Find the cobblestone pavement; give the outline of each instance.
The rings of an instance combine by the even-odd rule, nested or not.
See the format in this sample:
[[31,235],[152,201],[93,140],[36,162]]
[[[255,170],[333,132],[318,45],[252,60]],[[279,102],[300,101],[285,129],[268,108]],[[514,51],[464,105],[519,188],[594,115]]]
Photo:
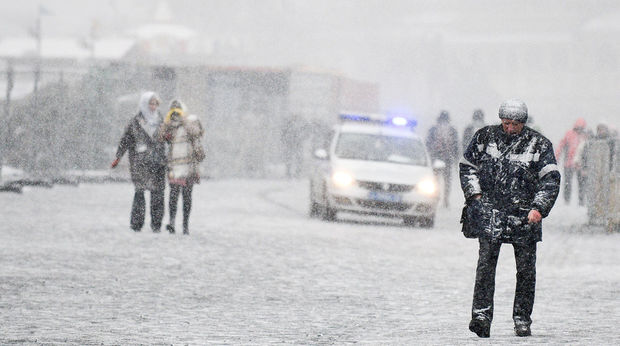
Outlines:
[[307,218],[307,183],[303,181],[227,181],[206,181],[196,187],[190,236],[130,231],[127,223],[133,190],[129,184],[59,186],[49,189],[29,188],[21,195],[0,193],[0,344],[275,344],[571,344],[617,344],[620,336],[620,235],[582,226],[586,219],[585,210],[560,205],[545,222],[544,239],[538,250],[538,281],[532,338],[518,338],[513,335],[511,315],[515,270],[511,247],[503,247],[498,267],[495,318],[490,339],[482,340],[467,330],[477,252],[477,242],[463,238],[458,224],[459,208],[441,209],[434,230],[408,228],[393,220],[349,218],[346,222],[327,223]]

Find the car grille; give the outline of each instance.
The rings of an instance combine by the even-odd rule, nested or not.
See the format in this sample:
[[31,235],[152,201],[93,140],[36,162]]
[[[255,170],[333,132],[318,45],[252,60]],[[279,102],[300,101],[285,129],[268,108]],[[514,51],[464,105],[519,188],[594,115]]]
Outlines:
[[359,205],[366,208],[377,209],[387,210],[394,211],[400,211],[400,212],[408,210],[411,206],[410,204],[399,202],[374,201],[360,199],[358,202]]
[[357,181],[358,185],[363,188],[367,190],[374,191],[400,192],[406,192],[411,191],[414,187],[414,185],[399,184],[383,183],[364,181]]

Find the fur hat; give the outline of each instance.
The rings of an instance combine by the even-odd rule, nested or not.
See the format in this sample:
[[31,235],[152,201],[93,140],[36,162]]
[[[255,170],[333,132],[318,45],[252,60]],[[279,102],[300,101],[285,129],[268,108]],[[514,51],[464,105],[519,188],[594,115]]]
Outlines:
[[526,123],[528,116],[528,110],[526,105],[523,101],[516,99],[510,99],[505,101],[500,105],[499,112],[499,119],[509,119],[517,121],[522,123]]

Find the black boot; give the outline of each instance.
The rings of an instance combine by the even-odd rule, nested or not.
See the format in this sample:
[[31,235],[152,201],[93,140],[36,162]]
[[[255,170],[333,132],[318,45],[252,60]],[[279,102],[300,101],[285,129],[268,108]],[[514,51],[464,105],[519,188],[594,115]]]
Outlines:
[[483,318],[475,318],[473,319],[472,319],[469,325],[469,330],[475,333],[481,338],[489,338],[490,336],[490,323],[487,319]]
[[531,336],[531,330],[529,325],[525,324],[515,324],[514,330],[516,335],[521,337],[530,336]]
[[175,229],[173,225],[172,224],[168,224],[167,226],[166,224],[166,229],[168,230],[170,234],[174,234],[175,233]]

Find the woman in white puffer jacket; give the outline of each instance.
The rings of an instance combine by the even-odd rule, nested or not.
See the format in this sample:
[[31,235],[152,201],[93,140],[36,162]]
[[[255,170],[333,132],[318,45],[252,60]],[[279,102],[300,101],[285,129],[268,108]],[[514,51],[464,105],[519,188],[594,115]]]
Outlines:
[[186,114],[186,106],[179,100],[173,100],[170,105],[170,109],[160,129],[160,140],[169,143],[167,160],[168,180],[170,189],[169,204],[169,222],[166,227],[170,233],[175,233],[175,223],[179,194],[183,195],[183,234],[189,234],[189,218],[191,209],[193,185],[200,182],[200,172],[199,165],[204,159],[204,150],[201,143],[201,138],[205,132],[197,116],[192,114]]

